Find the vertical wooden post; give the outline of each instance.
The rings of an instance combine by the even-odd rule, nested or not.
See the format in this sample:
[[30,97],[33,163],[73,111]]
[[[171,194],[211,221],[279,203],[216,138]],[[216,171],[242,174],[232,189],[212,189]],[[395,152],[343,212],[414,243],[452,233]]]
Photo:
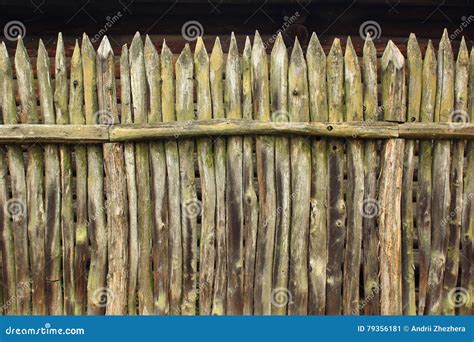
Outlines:
[[[162,298],[161,293],[169,291],[168,252],[168,238],[169,230],[167,214],[166,177],[166,159],[163,141],[150,142],[150,154],[152,183],[153,215],[154,222],[153,243],[154,287],[154,314],[164,314],[163,304],[158,301]],[[157,51],[148,35],[145,39],[144,56],[150,108],[148,114],[148,123],[153,124],[162,122],[161,93],[161,77],[159,56]]]
[[[47,314],[46,303],[45,278],[45,255],[44,246],[45,240],[44,183],[43,177],[44,173],[43,149],[40,145],[30,146],[28,153],[27,182],[28,233],[30,260],[34,261],[31,265],[32,295],[32,313],[35,315],[43,315]],[[27,123],[32,124],[39,124],[39,119],[34,88],[34,81],[31,63],[21,37],[19,37],[15,57],[15,65],[21,105],[25,115]]]
[[[419,274],[418,315],[424,315],[426,299],[428,288],[428,278],[431,244],[431,210],[432,176],[431,172],[432,166],[432,140],[421,140],[419,148],[418,184],[417,199],[417,224],[419,247]],[[436,59],[434,49],[430,40],[425,53],[423,64],[422,79],[422,93],[420,117],[420,122],[433,122],[437,80],[436,69]]]
[[[415,276],[414,272],[415,266],[413,252],[414,213],[413,204],[413,177],[415,165],[414,162],[415,140],[409,140],[405,142],[405,149],[403,167],[402,200],[401,204],[402,222],[402,285],[403,315],[416,315],[415,290]],[[422,76],[422,60],[421,53],[415,34],[411,34],[408,41],[407,52],[408,86],[408,96],[407,121],[412,122],[419,122],[419,115],[421,102]]]
[[[201,205],[196,196],[193,152],[194,154],[194,141],[191,139],[183,139],[178,142],[178,147],[180,162],[181,205],[183,260],[183,288],[181,308],[181,314],[186,315],[194,315],[196,308],[197,262],[197,217],[200,213],[202,209]],[[186,45],[177,60],[175,65],[176,73],[176,112],[178,121],[189,121],[194,120],[193,99],[193,63],[191,51],[189,45]]]
[[[12,313],[23,315],[31,314],[31,295],[30,264],[28,244],[27,225],[27,209],[26,204],[27,197],[25,171],[21,146],[11,145],[7,148],[8,161],[11,180],[12,194],[11,202],[10,206],[14,204],[20,211],[17,212],[10,210],[12,222],[13,236],[15,255],[15,264],[16,292],[21,291],[22,296],[17,296],[14,300],[13,308],[17,307],[17,311]],[[4,124],[17,124],[18,122],[16,107],[15,94],[11,65],[5,43],[0,44],[0,67],[1,99],[0,103],[2,107],[3,119]]]
[[[63,302],[61,264],[61,216],[60,205],[61,197],[60,186],[61,176],[60,172],[59,149],[58,145],[48,145],[44,146],[45,150],[44,158],[45,160],[45,203],[46,217],[45,246],[45,264],[46,268],[45,272],[46,280],[46,305],[48,314],[53,315],[61,315],[63,312]],[[50,66],[48,53],[41,39],[38,50],[37,67],[37,73],[39,89],[39,97],[44,124],[56,124],[56,118],[53,99],[53,93],[50,74]]]
[[[199,288],[199,313],[202,315],[210,315],[212,308],[212,294],[214,277],[215,255],[215,225],[216,203],[216,190],[213,147],[211,139],[207,138],[197,140],[198,160],[201,182],[202,212],[200,246],[200,265]],[[195,48],[194,59],[197,87],[197,105],[198,119],[205,120],[212,119],[212,107],[209,76],[209,58],[203,40],[199,37]]]
[[[378,255],[379,243],[379,233],[377,225],[377,219],[380,211],[379,204],[376,200],[377,194],[377,184],[378,162],[377,141],[368,139],[365,143],[364,153],[365,175],[363,211],[363,261],[364,295],[365,305],[363,309],[364,314],[369,315],[376,315],[380,314],[380,294],[379,271]],[[379,120],[377,68],[377,53],[372,39],[369,35],[365,40],[363,51],[362,73],[364,104],[364,121],[370,124]]]
[[[153,313],[153,289],[152,266],[152,235],[153,231],[152,218],[152,209],[150,179],[149,150],[149,144],[142,142],[135,144],[136,154],[136,169],[138,220],[139,258],[138,259],[138,293],[139,313],[143,315],[149,315]],[[134,123],[141,124],[147,123],[146,95],[147,93],[146,88],[145,69],[143,51],[143,43],[138,32],[134,36],[130,49],[130,61],[131,79],[132,99],[134,111]]]
[[[462,216],[462,237],[461,278],[460,283],[461,287],[465,289],[469,295],[470,301],[466,301],[465,305],[459,307],[459,313],[465,315],[473,315],[472,310],[474,306],[474,242],[474,177],[472,176],[474,173],[474,141],[470,140],[467,145],[467,161],[466,170],[464,178],[464,190]],[[471,49],[470,57],[469,82],[468,108],[469,108],[468,116],[469,122],[474,122],[474,49]]]
[[[289,292],[291,296],[288,305],[288,315],[307,315],[308,297],[308,247],[311,189],[311,149],[309,140],[303,137],[292,137],[290,140],[291,184],[293,202],[291,208],[290,256]],[[290,119],[294,122],[306,122],[310,121],[309,108],[309,98],[307,68],[302,49],[297,38],[290,58],[288,74],[289,104]]]
[[[61,215],[62,268],[64,307],[63,313],[67,315],[74,315],[75,303],[75,288],[74,265],[74,216],[73,201],[72,168],[71,147],[66,145],[59,145],[60,171],[61,181],[60,185],[61,201],[60,205]],[[68,96],[67,69],[65,51],[61,33],[59,33],[57,43],[55,59],[54,100],[57,124],[68,124],[70,121],[68,107]]]
[[[450,208],[449,227],[449,241],[446,258],[446,266],[443,284],[443,304],[442,315],[455,315],[455,304],[452,294],[458,283],[459,261],[460,254],[459,247],[461,240],[463,197],[463,180],[464,158],[464,152],[466,141],[462,140],[458,140],[452,143],[452,159],[450,179],[452,196]],[[469,55],[465,41],[463,36],[461,43],[455,67],[455,83],[454,87],[455,107],[455,111],[450,114],[450,118],[454,125],[461,125],[470,120],[467,113],[468,91],[469,59]]]
[[[214,285],[212,315],[222,315],[226,313],[227,270],[226,241],[226,204],[225,200],[226,174],[226,139],[217,137],[214,142],[214,158],[216,182],[216,267]],[[213,118],[225,118],[224,108],[223,81],[224,59],[222,50],[219,38],[216,39],[210,58],[210,71],[211,93],[213,109]]]
[[[381,294],[381,315],[400,315],[402,311],[401,250],[401,210],[400,206],[402,187],[404,140],[400,139],[388,139],[384,143],[381,159],[381,170],[378,199],[380,207],[379,223],[380,239],[380,272]],[[382,103],[384,107],[384,121],[403,121],[404,115],[403,99],[405,84],[405,64],[403,56],[393,42],[389,41],[382,58]]]
[[[326,314],[331,315],[339,315],[341,312],[342,300],[342,271],[343,253],[346,231],[345,221],[346,219],[346,206],[344,198],[344,190],[343,186],[344,174],[344,144],[341,140],[330,139],[328,146],[328,181],[329,185],[328,202],[328,221],[329,225],[328,238],[328,257],[327,272],[326,295]],[[342,50],[339,39],[335,39],[327,58],[328,111],[328,117],[330,122],[339,122],[343,121],[344,99],[344,74]]]
[[[312,157],[311,184],[311,204],[309,238],[309,284],[308,315],[324,315],[326,304],[326,268],[328,260],[327,237],[328,230],[327,213],[328,180],[327,145],[327,139],[317,137],[311,141]],[[313,33],[309,43],[306,56],[308,69],[309,100],[311,121],[318,122],[328,122],[327,88],[326,81],[326,56],[317,36]]]
[[[107,199],[107,239],[108,261],[107,287],[104,293],[105,306],[107,315],[124,315],[127,311],[128,260],[128,235],[129,231],[128,220],[128,208],[125,165],[123,145],[106,143],[103,147],[105,171],[107,183],[106,189]],[[118,112],[115,85],[114,57],[112,48],[106,35],[104,36],[97,53],[97,76],[98,104],[100,113],[108,118],[108,123],[116,124],[120,122]]]
[[[168,239],[169,243],[168,247],[165,245],[166,237],[162,236],[163,244],[162,248],[168,251],[168,256],[173,256],[167,265],[163,263],[163,272],[169,272],[169,298],[166,292],[159,294],[159,303],[163,305],[165,313],[169,304],[169,313],[174,314],[180,314],[182,286],[182,265],[183,261],[182,256],[182,245],[181,204],[179,162],[178,145],[176,141],[168,139],[165,143],[165,147],[167,174],[169,218],[168,217],[169,234]],[[173,55],[171,51],[163,41],[161,60],[162,84],[162,104],[163,122],[176,122],[175,105],[175,87],[174,76]]]
[[[363,142],[355,138],[348,141],[347,148],[347,192],[346,197],[348,209],[347,210],[347,235],[344,258],[344,265],[343,308],[344,315],[355,315],[359,313],[359,292],[362,234],[364,194],[364,169]],[[346,121],[363,121],[363,100],[362,93],[361,72],[355,50],[349,37],[347,41],[344,60],[345,96]]]
[[[253,137],[245,136],[243,140],[243,199],[244,231],[244,258],[243,291],[243,314],[248,315],[253,315],[255,264],[258,222],[258,205],[254,182],[253,147],[254,141]],[[242,57],[242,116],[246,119],[253,119],[251,60],[251,46],[250,39],[247,35]]]
[[[87,313],[91,315],[104,314],[107,298],[109,297],[105,288],[106,284],[107,268],[107,243],[106,220],[106,210],[104,198],[104,186],[103,153],[101,145],[92,145],[87,147],[87,188],[88,232],[90,233],[91,247],[91,261],[87,286],[88,293],[87,302]],[[107,123],[113,119],[106,112],[102,112],[98,109],[97,86],[96,53],[87,35],[84,34],[81,48],[84,89],[84,109],[86,120],[86,124],[90,125],[103,123]]]
[[[229,137],[227,140],[227,157],[226,170],[227,174],[226,191],[226,210],[227,224],[226,229],[227,233],[226,237],[227,245],[227,301],[226,305],[228,314],[243,314],[242,282],[243,260],[243,215],[242,172],[242,137]],[[224,96],[226,118],[233,119],[237,119],[242,118],[241,105],[241,68],[235,36],[232,34],[226,65],[226,72]]]
[[[257,236],[257,245],[254,287],[254,314],[259,315],[267,315],[271,314],[272,289],[272,277],[275,229],[275,223],[276,197],[274,192],[275,182],[274,147],[274,137],[268,136],[258,136],[256,141],[257,175],[259,190],[259,202],[260,206],[258,231]],[[266,122],[270,121],[269,85],[268,78],[268,69],[267,58],[264,46],[260,36],[256,31],[252,53],[252,69],[254,105],[254,112],[257,119]]]
[[[127,184],[128,206],[129,222],[128,267],[128,315],[136,315],[137,311],[137,302],[138,260],[138,227],[137,188],[135,166],[135,143],[125,143],[124,148],[125,168]],[[130,69],[128,48],[126,44],[122,48],[120,60],[121,103],[121,119],[122,123],[129,124],[133,123],[132,110],[130,74]]]
[[[291,208],[291,188],[290,183],[291,179],[290,160],[290,140],[286,137],[275,137],[275,159],[276,203],[277,209],[275,213],[276,218],[274,264],[273,262],[272,314],[281,315],[286,314],[288,305],[291,298],[290,294],[284,295],[288,289],[289,255]],[[277,123],[290,121],[290,115],[288,112],[288,56],[284,42],[280,32],[276,40],[271,53],[270,70],[270,91],[271,119]]]
[[[88,236],[87,201],[87,153],[86,146],[75,146],[76,178],[76,213],[75,242],[74,262],[75,266],[74,274],[75,278],[76,301],[75,310],[75,315],[82,315],[86,313],[87,293],[86,275],[87,269],[87,260],[89,251]],[[82,63],[81,53],[77,40],[75,46],[71,61],[69,107],[69,111],[72,124],[85,124],[84,112],[83,111],[84,89]]]
[[[449,228],[446,221],[449,217],[449,213],[451,197],[450,184],[450,150],[451,144],[449,140],[447,141],[435,141],[433,155],[433,164],[432,177],[433,181],[432,202],[432,227],[430,264],[428,280],[428,289],[426,305],[427,314],[434,315],[442,314],[442,291],[446,258],[448,243],[448,236]],[[445,30],[439,46],[438,55],[438,84],[436,96],[435,117],[435,122],[449,122],[454,106],[454,60],[449,37],[447,31]]]

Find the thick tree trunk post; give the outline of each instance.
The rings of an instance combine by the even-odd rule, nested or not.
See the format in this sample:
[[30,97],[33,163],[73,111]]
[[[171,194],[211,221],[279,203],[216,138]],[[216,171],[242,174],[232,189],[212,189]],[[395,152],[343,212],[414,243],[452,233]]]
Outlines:
[[[405,151],[403,164],[402,199],[401,205],[402,215],[402,285],[403,315],[416,315],[415,290],[415,276],[414,272],[415,268],[413,249],[414,218],[413,197],[413,177],[415,165],[414,159],[415,145],[415,140],[409,140],[405,142]],[[419,122],[419,115],[421,102],[422,76],[422,61],[421,52],[418,43],[414,34],[410,34],[407,49],[408,87],[408,104],[406,121],[411,122]]]
[[[379,223],[380,237],[380,272],[381,294],[381,315],[402,315],[401,250],[401,207],[400,207],[402,187],[404,140],[398,139],[390,139],[384,142],[381,160],[381,171],[378,200],[380,207]],[[389,41],[382,58],[382,103],[384,107],[384,121],[404,121],[405,110],[403,101],[405,84],[404,58],[393,42]]]
[[[200,264],[199,287],[199,313],[202,315],[210,315],[212,308],[212,298],[214,277],[215,257],[215,239],[216,227],[215,223],[216,209],[216,191],[214,159],[212,140],[208,138],[203,138],[197,140],[198,160],[199,168],[201,179],[201,184],[202,212],[200,242]],[[199,37],[196,46],[194,57],[195,70],[197,85],[197,103],[198,119],[203,120],[212,119],[212,107],[209,74],[209,58],[201,37]]]
[[[428,290],[428,277],[431,246],[431,210],[432,176],[431,172],[432,166],[432,140],[421,140],[419,147],[418,181],[417,200],[417,212],[416,217],[419,248],[419,278],[418,293],[418,315],[424,314],[425,308],[426,298]],[[429,122],[433,122],[436,92],[437,75],[436,74],[436,59],[434,49],[431,42],[429,40],[423,63],[422,80],[422,93],[420,119],[422,123]]]
[[[254,184],[254,176],[253,153],[254,138],[246,135],[243,139],[243,199],[244,231],[244,263],[243,286],[243,314],[248,315],[253,314],[254,305],[254,288],[255,266],[258,220],[258,206],[257,197]],[[242,58],[242,114],[244,119],[253,119],[252,86],[252,81],[251,46],[250,39],[247,35]]]
[[[344,189],[343,185],[344,175],[344,143],[340,140],[330,139],[328,146],[328,219],[329,226],[328,233],[328,257],[326,287],[326,314],[331,315],[340,315],[342,304],[342,272],[343,254],[346,231],[346,204],[344,198]],[[343,57],[339,39],[335,39],[327,58],[328,110],[329,121],[334,122],[339,122],[343,121],[344,100],[344,76]]]
[[[447,141],[435,141],[433,155],[433,164],[432,177],[433,181],[432,202],[432,227],[430,264],[428,280],[428,290],[426,304],[426,313],[432,315],[439,315],[442,311],[442,305],[443,283],[449,235],[449,226],[447,220],[449,219],[451,195],[450,186],[450,150],[451,144],[449,140]],[[447,31],[445,30],[439,46],[438,55],[438,84],[436,96],[435,117],[435,122],[446,122],[450,121],[454,105],[454,60],[449,37]]]
[[[376,140],[369,140],[365,141],[364,156],[365,173],[364,190],[363,213],[363,267],[364,289],[364,306],[359,308],[367,315],[376,315],[380,314],[380,293],[379,270],[378,254],[379,244],[379,233],[377,225],[377,219],[380,209],[376,200],[377,192],[378,156]],[[377,68],[377,53],[372,39],[369,35],[365,41],[363,49],[362,75],[364,96],[364,120],[369,125],[376,123],[379,119]]]
[[[463,193],[463,181],[464,153],[466,142],[462,140],[453,141],[452,148],[452,159],[450,179],[452,196],[450,208],[449,227],[449,241],[446,258],[446,266],[443,284],[443,304],[442,315],[454,315],[456,307],[452,294],[458,283],[459,264],[462,223]],[[455,110],[450,116],[453,126],[462,125],[470,121],[467,113],[468,93],[469,55],[465,41],[463,36],[461,43],[455,67],[455,85],[454,89],[455,105]]]
[[[63,313],[66,315],[74,315],[75,301],[74,253],[74,218],[73,199],[72,176],[72,165],[71,150],[70,146],[64,145],[59,145],[60,172],[60,185],[61,201],[60,205],[61,215],[60,219],[61,223],[62,265],[62,273],[64,305]],[[63,40],[60,32],[58,37],[55,60],[54,101],[56,116],[56,123],[59,125],[69,124],[68,97],[67,66]]]
[[[31,264],[32,296],[32,311],[33,315],[45,315],[47,312],[46,304],[45,273],[45,223],[44,200],[44,169],[43,150],[41,146],[31,146],[28,152],[27,183],[28,233],[29,248]],[[21,105],[28,124],[39,124],[39,117],[35,95],[33,74],[31,64],[25,47],[20,36],[18,42],[15,57],[15,65],[20,99]]]
[[[183,260],[181,222],[181,204],[180,183],[178,143],[174,140],[167,140],[165,143],[166,165],[167,169],[168,203],[168,225],[169,229],[168,236],[162,235],[162,251],[173,257],[166,263],[161,264],[163,271],[169,273],[169,292],[160,293],[158,300],[159,304],[163,309],[163,313],[179,314],[180,310],[182,289],[182,267]],[[171,52],[164,41],[162,49],[161,61],[162,83],[162,110],[164,122],[172,122],[176,121],[175,107],[175,88],[174,75],[173,56]],[[177,137],[182,132],[178,131],[175,133]]]
[[[11,180],[12,194],[12,198],[7,201],[9,210],[8,220],[12,219],[12,227],[14,247],[16,290],[16,294],[20,291],[21,296],[17,295],[13,301],[12,308],[12,314],[26,315],[31,314],[31,298],[30,263],[28,246],[27,225],[27,210],[26,203],[27,197],[26,188],[25,169],[23,159],[22,146],[10,145],[7,149],[8,162]],[[4,124],[17,124],[18,122],[16,107],[14,84],[12,74],[12,69],[5,43],[0,44],[0,73],[1,105]]]
[[[226,204],[225,199],[226,177],[226,139],[217,137],[214,143],[215,153],[214,158],[216,182],[216,267],[214,282],[212,313],[214,315],[222,315],[226,313],[227,270],[226,243]],[[210,58],[210,71],[211,93],[214,119],[221,119],[225,117],[224,107],[223,82],[224,58],[219,38],[216,39]]]
[[[275,239],[275,247],[273,269],[272,306],[272,314],[277,315],[285,315],[287,311],[287,307],[291,298],[288,291],[289,255],[291,208],[291,188],[290,184],[291,180],[290,159],[290,140],[286,137],[275,137],[275,160],[276,202],[277,210],[275,213],[276,218]],[[280,32],[273,47],[271,55],[270,68],[270,90],[271,118],[275,125],[286,122],[290,120],[290,115],[288,112],[288,56],[284,42]]]
[[[364,195],[364,169],[363,142],[355,138],[349,141],[347,145],[347,192],[346,196],[347,204],[347,234],[344,259],[344,265],[343,276],[344,280],[343,293],[343,313],[346,315],[355,315],[359,314],[359,291],[360,275],[362,235]],[[346,121],[363,121],[363,101],[361,72],[356,53],[351,41],[349,37],[347,41],[344,60],[345,67],[344,71],[345,81],[345,97]]]
[[[257,175],[259,190],[259,221],[257,237],[257,245],[254,287],[254,314],[259,315],[267,315],[271,314],[272,295],[272,278],[274,246],[276,198],[274,190],[275,185],[274,144],[274,137],[268,136],[258,136],[256,141]],[[256,31],[252,53],[252,65],[254,113],[257,119],[266,122],[271,120],[270,112],[267,56],[260,35]]]
[[[107,182],[106,190],[107,198],[107,239],[108,261],[107,287],[104,295],[106,311],[106,315],[123,315],[127,313],[128,258],[128,241],[129,235],[127,190],[125,164],[123,145],[119,143],[108,144],[103,145],[106,178]],[[115,86],[114,57],[112,48],[106,35],[100,45],[97,55],[97,82],[99,111],[109,125],[119,123]]]
[[[311,204],[309,238],[309,283],[308,306],[308,315],[324,315],[326,304],[326,267],[328,260],[327,236],[328,232],[327,210],[328,186],[327,139],[318,137],[311,140],[312,156],[311,187]],[[308,68],[308,76],[310,116],[312,122],[328,122],[327,88],[326,79],[326,56],[316,35],[313,33],[309,43],[306,56]]]
[[[85,146],[76,146],[75,150],[76,174],[76,215],[74,265],[75,287],[76,294],[75,311],[76,316],[86,314],[87,292],[86,274],[87,270],[87,261],[89,252],[88,233],[87,202],[87,151]],[[77,40],[71,61],[69,107],[69,111],[72,124],[85,124],[84,111],[83,113],[84,88],[82,62],[80,49]]]
[[[105,310],[109,296],[106,288],[107,264],[107,242],[106,219],[106,210],[104,198],[104,186],[103,153],[101,145],[92,145],[87,147],[87,192],[88,230],[91,242],[90,257],[90,266],[87,285],[87,314],[92,315],[104,314]],[[96,125],[102,122],[106,123],[110,118],[102,112],[98,110],[97,87],[96,58],[96,53],[87,35],[84,34],[81,48],[82,56],[82,64],[84,88],[84,109],[87,125]]]
[[[152,215],[152,202],[150,180],[149,149],[149,143],[140,142],[135,145],[136,153],[136,170],[137,192],[139,256],[138,263],[138,295],[139,313],[142,315],[150,315],[154,312],[153,295],[152,260],[152,236],[153,232]],[[134,123],[141,124],[147,124],[146,94],[147,96],[143,47],[143,43],[139,33],[137,32],[133,39],[130,49],[130,61],[131,79],[132,99],[134,111]]]
[[[59,154],[59,147],[56,145],[45,145],[45,203],[46,217],[45,246],[46,305],[48,314],[53,315],[59,315],[63,314],[63,301],[61,265],[61,210],[60,203],[61,199],[60,184],[61,180]],[[56,124],[56,118],[54,106],[53,93],[50,74],[50,66],[48,54],[42,41],[40,40],[38,52],[37,65],[37,72],[41,110],[43,115],[43,122],[46,124]]]
[[[137,311],[137,292],[138,270],[138,220],[136,171],[135,170],[135,143],[125,143],[124,148],[125,168],[127,185],[129,224],[128,263],[128,313],[130,315],[136,315]],[[133,122],[132,111],[130,73],[129,54],[127,45],[123,45],[120,60],[121,103],[121,122],[125,124],[130,124]]]
[[[302,137],[292,137],[290,141],[291,181],[292,196],[291,217],[290,248],[289,284],[288,289],[290,297],[288,303],[288,315],[306,315],[308,304],[308,260],[311,186],[311,149],[309,140]],[[299,41],[296,39],[290,59],[288,74],[289,104],[290,120],[297,122],[310,122],[309,108],[308,79],[306,63]]]
[[[153,217],[154,223],[153,241],[155,241],[153,246],[154,282],[154,314],[165,314],[167,310],[160,301],[162,298],[162,293],[169,292],[168,251],[168,238],[169,230],[167,214],[168,214],[166,190],[166,159],[163,141],[152,141],[150,144],[150,153],[152,184]],[[151,40],[147,34],[145,39],[144,56],[148,89],[150,108],[148,114],[148,123],[151,124],[162,122],[161,94],[161,82],[160,63],[158,53]]]
[[[200,214],[202,209],[201,204],[197,198],[195,186],[194,163],[194,141],[192,138],[178,141],[178,146],[180,162],[181,207],[182,229],[183,263],[183,289],[181,307],[181,314],[186,315],[194,315],[196,310],[197,270],[197,218]],[[176,108],[177,120],[188,122],[194,120],[193,99],[193,61],[191,51],[189,45],[186,45],[179,57],[176,63]]]

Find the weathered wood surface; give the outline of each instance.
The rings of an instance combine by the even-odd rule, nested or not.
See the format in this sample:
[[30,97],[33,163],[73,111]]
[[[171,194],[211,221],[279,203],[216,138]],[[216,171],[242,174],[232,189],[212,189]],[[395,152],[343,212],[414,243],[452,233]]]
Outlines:
[[0,88],[3,119],[0,132],[0,180],[2,279],[0,298],[4,314],[158,314],[162,315],[283,314],[472,314],[472,241],[473,183],[473,56],[462,39],[456,63],[445,31],[437,58],[430,42],[423,57],[414,34],[407,41],[407,61],[390,41],[380,64],[381,104],[378,108],[376,50],[369,36],[360,60],[349,38],[344,50],[337,39],[327,57],[314,33],[305,54],[297,41],[288,52],[281,36],[277,38],[270,56],[266,56],[265,45],[257,32],[252,46],[248,37],[240,56],[234,35],[227,39],[231,53],[224,55],[218,38],[209,57],[200,37],[193,51],[186,45],[177,60],[164,42],[160,55],[149,35],[143,41],[137,33],[129,50],[123,45],[119,63],[106,36],[96,52],[87,36],[74,46],[72,59],[66,60],[62,35],[58,36],[54,66],[42,41],[32,60],[20,39],[15,56],[15,75],[4,44],[0,45]]
[[[46,299],[45,254],[44,246],[45,242],[44,178],[44,159],[43,148],[38,145],[30,148],[28,152],[28,161],[26,175],[27,194],[26,209],[28,212],[28,237],[29,255],[32,262],[30,266],[32,287],[32,314],[37,315],[43,315],[47,314]],[[39,123],[39,118],[34,91],[32,68],[26,49],[23,44],[23,40],[19,37],[15,58],[15,67],[18,83],[18,89],[20,97],[20,102],[25,116],[26,122],[33,124]]]
[[[308,314],[321,315],[325,314],[326,296],[326,266],[328,258],[327,238],[328,234],[327,213],[328,177],[327,140],[323,138],[316,138],[311,141],[311,202],[309,237],[309,277]],[[310,117],[311,121],[318,122],[324,122],[328,120],[327,88],[326,77],[326,57],[317,36],[313,33],[306,54],[308,74]]]
[[[432,210],[431,212],[432,222],[431,246],[429,272],[428,275],[428,288],[425,312],[431,315],[441,314],[443,302],[442,296],[443,292],[443,283],[449,237],[449,222],[446,222],[446,218],[450,217],[450,206],[451,196],[450,181],[451,145],[450,141],[434,141],[433,153],[432,184]],[[451,116],[454,108],[454,60],[450,42],[447,31],[445,30],[438,49],[438,79],[434,117],[434,122],[447,122],[451,120]]]
[[[328,143],[328,253],[326,288],[326,314],[331,315],[340,315],[342,308],[342,275],[343,249],[345,244],[346,226],[346,204],[344,198],[344,188],[343,184],[345,159],[344,156],[344,144],[341,140],[330,139]],[[330,121],[343,121],[344,85],[344,70],[342,50],[339,39],[336,39],[327,57],[327,76],[328,98],[328,117]]]
[[[380,243],[380,280],[381,290],[380,299],[382,315],[402,315],[402,310],[401,227],[401,206],[404,141],[399,139],[388,139],[384,144],[381,159],[381,171],[379,183],[378,201],[380,206],[379,221]],[[382,58],[382,104],[384,108],[384,119],[394,119],[403,120],[405,111],[398,101],[402,101],[405,90],[405,62],[403,56],[395,45],[390,40]]]
[[[413,189],[414,162],[415,140],[407,140],[405,143],[405,149],[403,165],[402,196],[401,208],[402,222],[402,285],[403,315],[416,315],[414,260],[413,254],[414,228]],[[414,34],[411,34],[408,41],[407,54],[407,70],[408,74],[407,103],[406,121],[414,122],[419,121],[419,114],[421,102],[422,62],[421,52],[418,43]]]
[[[379,270],[378,256],[379,242],[379,234],[377,226],[377,220],[380,208],[376,199],[377,195],[378,156],[376,140],[369,140],[365,142],[364,155],[364,177],[363,228],[362,246],[363,250],[363,261],[365,266],[363,268],[364,292],[364,296],[363,300],[365,304],[362,308],[365,315],[376,315],[380,314],[380,293]],[[367,37],[365,42],[363,51],[362,72],[364,104],[364,119],[369,125],[379,120],[379,115],[377,81],[377,59],[375,47],[371,37]]]
[[[107,315],[123,315],[127,313],[128,257],[128,236],[129,232],[128,219],[128,210],[125,159],[123,145],[118,143],[109,143],[103,145],[105,175],[107,179],[106,194],[107,231],[106,240],[108,255],[107,263],[108,268],[106,289],[101,303],[105,308]],[[105,35],[97,52],[97,73],[98,107],[102,114],[106,113],[110,123],[119,122],[118,107],[117,108],[114,68],[114,58],[112,49],[107,37]]]

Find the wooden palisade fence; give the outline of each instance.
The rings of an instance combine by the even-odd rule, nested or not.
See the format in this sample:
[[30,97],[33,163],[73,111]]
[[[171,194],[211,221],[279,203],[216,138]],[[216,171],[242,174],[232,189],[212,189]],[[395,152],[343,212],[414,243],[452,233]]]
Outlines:
[[176,59],[164,41],[160,53],[148,36],[143,40],[137,32],[130,46],[123,45],[119,63],[106,36],[96,51],[86,35],[76,44],[71,58],[66,59],[62,36],[58,37],[54,64],[40,40],[37,56],[29,56],[20,37],[14,56],[10,57],[4,42],[0,47],[0,98],[3,122],[0,128],[1,297],[3,314],[155,314],[358,315],[471,314],[474,282],[474,177],[474,53],[462,39],[456,61],[446,31],[436,53],[431,41],[423,53],[414,35],[409,36],[406,59],[391,40],[378,64],[373,41],[368,36],[360,59],[348,38],[344,50],[337,38],[326,55],[314,33],[305,53],[297,40],[289,53],[280,35],[268,57],[258,32],[252,42],[247,38],[241,55],[233,34],[225,55],[218,38],[209,56],[202,39],[198,38],[193,52],[188,44]]

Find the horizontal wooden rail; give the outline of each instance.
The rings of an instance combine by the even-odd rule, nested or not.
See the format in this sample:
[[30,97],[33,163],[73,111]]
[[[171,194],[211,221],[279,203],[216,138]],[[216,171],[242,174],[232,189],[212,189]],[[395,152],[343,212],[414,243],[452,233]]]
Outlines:
[[83,143],[88,144],[112,142],[141,141],[169,138],[184,138],[208,136],[257,135],[292,135],[315,136],[339,138],[375,139],[401,138],[406,139],[474,139],[474,124],[468,123],[459,124],[455,123],[433,123],[355,122],[330,122],[326,123],[312,122],[264,122],[242,119],[233,120],[223,119],[214,119],[180,122],[164,123],[149,125],[46,125],[36,124],[0,125],[0,143],[63,143],[70,144]]

